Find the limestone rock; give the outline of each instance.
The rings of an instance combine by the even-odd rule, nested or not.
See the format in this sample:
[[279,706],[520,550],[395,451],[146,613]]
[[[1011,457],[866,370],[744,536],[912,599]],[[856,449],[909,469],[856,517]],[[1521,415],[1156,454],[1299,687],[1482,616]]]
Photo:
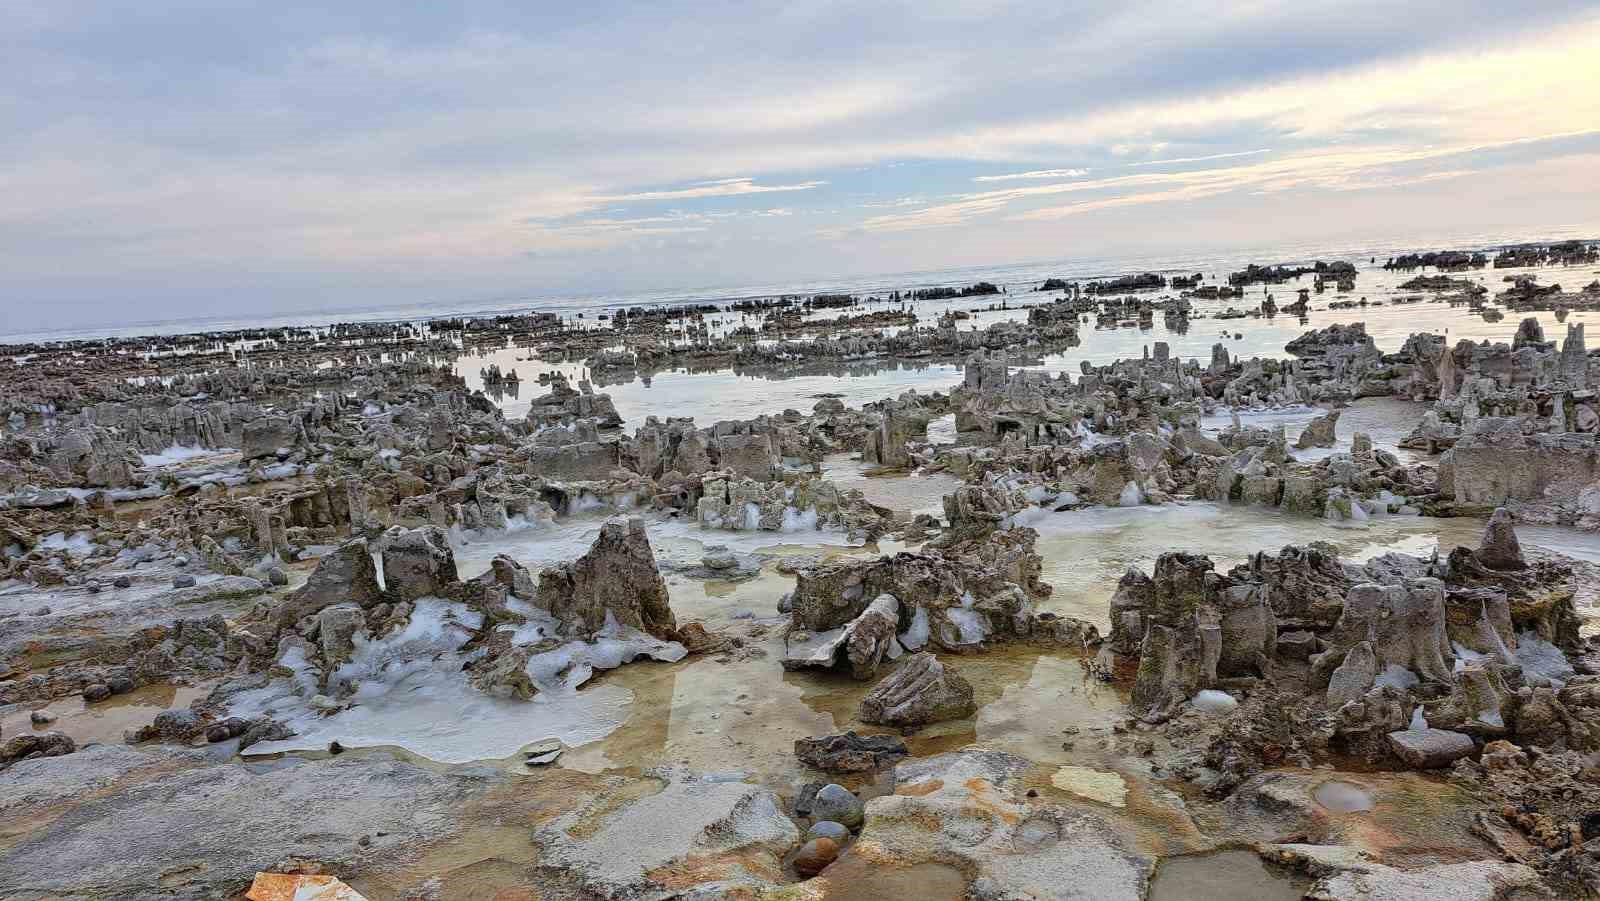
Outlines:
[[272,621],[280,628],[290,627],[301,619],[334,604],[352,603],[365,609],[383,601],[384,595],[378,581],[377,570],[366,540],[357,538],[342,545],[320,559],[316,568],[301,587],[281,597],[274,608]]
[[330,670],[349,660],[354,647],[354,636],[364,630],[366,625],[365,616],[360,606],[352,603],[330,605],[316,614],[318,623],[317,638],[325,665]]
[[972,686],[952,668],[946,666],[931,653],[921,652],[905,658],[896,669],[877,684],[862,700],[860,717],[865,722],[898,727],[918,727],[945,720],[968,716],[976,709]]
[[659,572],[642,518],[614,517],[605,523],[590,550],[577,560],[546,569],[540,574],[535,604],[571,627],[590,632],[599,632],[611,618],[619,626],[636,628],[662,640],[672,641],[676,625],[666,586]]
[[880,594],[848,628],[844,644],[845,655],[850,664],[853,675],[858,679],[871,678],[892,648],[897,648],[896,634],[899,622],[899,603],[893,595]]
[[69,736],[59,732],[24,732],[9,739],[0,745],[0,771],[22,761],[72,754],[78,749],[75,743]]
[[288,416],[265,416],[245,423],[241,435],[241,455],[245,462],[276,456],[281,449],[291,448],[302,442],[303,432],[298,420]]
[[1523,569],[1526,565],[1515,531],[1511,512],[1504,507],[1498,507],[1491,516],[1475,554],[1479,562],[1490,569],[1499,570]]
[[457,567],[447,534],[437,525],[408,530],[397,527],[386,534],[382,558],[385,589],[394,600],[409,601],[425,596],[437,595],[448,585],[458,581]]
[[1473,753],[1475,746],[1471,737],[1462,733],[1432,728],[1402,730],[1389,733],[1387,737],[1390,749],[1408,766],[1418,769],[1434,769],[1448,766],[1456,761]]
[[[962,875],[953,881],[953,896],[961,896],[963,883],[973,898],[1056,898],[1065,895],[1101,901],[1142,901],[1154,862],[1131,847],[1107,821],[1092,813],[1028,796],[1028,776],[1037,766],[1026,758],[972,747],[963,751],[903,762],[894,770],[897,793],[869,799],[860,835],[850,853],[903,865],[938,864],[955,868]],[[830,875],[842,868],[834,866],[807,884],[823,898],[845,893],[847,885],[830,883]]]
[[853,773],[872,772],[892,766],[909,754],[904,742],[892,736],[861,736],[853,731],[840,734],[795,740],[795,755],[802,762],[816,769],[831,773]]
[[[778,797],[770,790],[729,777],[672,770],[659,770],[646,773],[666,782],[661,791],[640,796],[634,780],[616,779],[614,786],[593,793],[535,832],[535,840],[545,849],[539,865],[560,872],[591,895],[614,900],[675,895],[656,878],[669,879],[679,863],[694,868],[716,868],[723,888],[763,886],[776,879],[782,855],[799,841],[799,829],[780,811]],[[717,885],[701,889],[716,897]]]
[[1313,419],[1302,432],[1296,442],[1295,447],[1302,450],[1314,447],[1333,447],[1336,443],[1335,430],[1341,411],[1335,409]]
[[1363,641],[1351,647],[1345,655],[1343,661],[1333,673],[1328,685],[1326,700],[1328,708],[1336,710],[1345,704],[1360,699],[1372,685],[1378,673],[1377,661],[1371,642]]

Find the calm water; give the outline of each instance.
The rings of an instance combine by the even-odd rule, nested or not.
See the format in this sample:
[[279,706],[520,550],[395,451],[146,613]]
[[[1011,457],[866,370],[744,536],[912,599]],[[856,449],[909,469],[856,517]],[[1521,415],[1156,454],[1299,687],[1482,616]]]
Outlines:
[[[1600,233],[1600,222],[1546,228],[1539,232],[1461,232],[1403,236],[1399,238],[1297,243],[1179,253],[1115,255],[864,275],[833,275],[812,280],[750,285],[715,285],[644,292],[544,294],[536,291],[525,297],[472,301],[435,300],[430,302],[317,308],[281,313],[230,312],[216,317],[63,323],[59,329],[25,333],[4,331],[6,323],[0,319],[0,338],[11,343],[87,337],[116,337],[356,321],[398,321],[469,315],[546,311],[570,317],[582,313],[592,317],[603,311],[626,307],[709,303],[724,304],[740,299],[823,293],[883,294],[898,289],[944,285],[964,285],[986,280],[1022,292],[1051,276],[1079,281],[1139,272],[1200,273],[1221,278],[1249,263],[1284,264],[1314,260],[1344,260],[1361,265],[1374,256],[1380,265],[1386,258],[1403,253],[1448,249],[1483,249],[1524,242],[1591,238]],[[1364,292],[1370,287],[1364,279],[1359,285]]]
[[[1514,313],[1492,323],[1463,305],[1451,306],[1424,292],[1419,303],[1396,303],[1396,299],[1419,296],[1397,287],[1419,273],[1385,271],[1380,267],[1390,254],[1385,252],[1359,257],[1355,292],[1312,294],[1307,319],[1280,314],[1272,318],[1192,319],[1185,333],[1173,332],[1157,316],[1152,326],[1097,329],[1091,323],[1080,326],[1080,346],[1043,358],[1034,369],[1077,374],[1083,361],[1098,365],[1139,355],[1159,341],[1167,342],[1174,356],[1209,362],[1213,344],[1222,343],[1233,356],[1285,357],[1284,345],[1304,332],[1337,323],[1364,322],[1382,352],[1397,352],[1410,334],[1423,331],[1476,340],[1511,341],[1523,316]],[[595,385],[610,395],[629,427],[649,416],[692,416],[704,423],[797,409],[807,413],[819,397],[834,393],[853,406],[908,391],[948,391],[961,381],[961,367],[951,363],[898,362],[882,365],[870,363],[822,364],[779,372],[719,370],[707,372],[667,371]],[[532,380],[541,372],[560,371],[575,379],[588,375],[581,362],[553,363],[530,359],[526,349],[509,347],[464,355],[455,366],[471,388],[483,387],[478,371],[492,363],[525,379],[517,393],[495,398],[510,417],[524,415],[531,399],[547,391]],[[1037,281],[1008,282],[1009,295],[919,304],[916,309],[920,322],[933,322],[950,308],[973,311],[966,325],[981,327],[1003,320],[1026,321],[1028,306],[1061,296],[1031,292]],[[1492,295],[1505,288],[1504,279],[1528,274],[1575,289],[1600,278],[1600,265],[1530,269],[1487,269],[1454,275],[1485,285]],[[1314,277],[1307,276],[1277,286],[1250,286],[1242,299],[1195,302],[1196,315],[1213,316],[1226,308],[1253,309],[1270,293],[1280,307],[1295,301],[1297,288],[1312,288]],[[1535,313],[1550,340],[1563,338],[1566,324],[1600,322],[1600,312],[1572,312],[1559,321],[1553,312]],[[1200,270],[1219,281],[1244,264],[1216,264]],[[1370,305],[1351,309],[1328,309],[1331,303],[1366,298]],[[737,313],[714,317],[720,327],[736,327],[743,319]],[[1198,271],[1190,267],[1168,267],[1166,271]],[[1010,309],[987,309],[1003,301]],[[1141,296],[1160,297],[1165,292],[1148,292]],[[1059,271],[1042,265],[1036,272]],[[1325,254],[1322,259],[1349,259]]]

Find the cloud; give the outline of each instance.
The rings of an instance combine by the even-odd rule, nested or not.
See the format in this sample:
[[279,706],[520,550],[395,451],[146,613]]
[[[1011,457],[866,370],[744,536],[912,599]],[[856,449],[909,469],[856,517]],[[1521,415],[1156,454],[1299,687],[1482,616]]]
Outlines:
[[[1372,0],[1238,3],[1016,0],[1007,3],[736,5],[707,18],[679,0],[643,7],[610,3],[392,6],[367,0],[331,5],[288,0],[273,6],[138,3],[42,4],[0,0],[0,75],[12,90],[0,94],[0,318],[125,315],[129,307],[213,309],[218,296],[262,311],[310,297],[345,303],[513,295],[544,289],[684,286],[748,278],[936,266],[983,251],[1008,257],[1051,242],[1055,224],[1119,219],[1165,229],[1177,204],[1229,203],[1229,233],[1269,242],[1280,233],[1250,213],[1293,191],[1308,204],[1361,202],[1459,183],[1513,197],[1514,178],[1596,147],[1583,128],[1600,120],[1600,19],[1590,1],[1537,0],[1511,7],[1488,0],[1420,0],[1407,10],[1414,21],[1451,21],[1451,29],[1415,29],[1396,42],[1392,5]],[[1579,167],[1550,166],[1566,174],[1557,199],[1600,209],[1600,185]],[[1464,203],[1448,222],[1499,222],[1497,208]],[[1371,221],[1341,221],[1318,205],[1318,227],[1350,232]]]
[[1270,148],[1214,154],[1202,156],[1150,160],[1125,164],[1131,167],[1139,167],[1169,164],[1179,164],[1212,161],[1223,159],[1237,158],[1264,154],[1273,152]]
[[[1353,185],[1386,184],[1393,186],[1424,183],[1428,178],[1416,175],[1377,180],[1384,171],[1408,165],[1514,147],[1600,135],[1600,128],[1512,139],[1501,142],[1415,149],[1395,147],[1304,153],[1268,162],[1166,173],[1142,173],[1089,180],[1020,187],[961,195],[949,202],[902,214],[887,214],[867,219],[862,228],[887,231],[949,227],[1019,204],[1063,194],[1122,191],[1120,195],[1061,205],[1036,208],[1011,215],[1011,221],[1038,221],[1074,216],[1100,209],[1202,198],[1247,189],[1268,193],[1310,187],[1334,190],[1351,190]],[[1459,177],[1461,170],[1453,170],[1449,177]]]
[[1088,174],[1089,170],[1084,168],[1069,168],[1065,169],[1036,170],[1024,172],[996,175],[976,176],[971,179],[975,182],[995,182],[1030,179],[1050,179],[1079,177]]
[[593,198],[596,203],[654,201],[739,196],[743,195],[810,190],[828,184],[823,179],[791,184],[767,185],[756,184],[752,178],[732,178],[700,183],[684,188],[598,196]]

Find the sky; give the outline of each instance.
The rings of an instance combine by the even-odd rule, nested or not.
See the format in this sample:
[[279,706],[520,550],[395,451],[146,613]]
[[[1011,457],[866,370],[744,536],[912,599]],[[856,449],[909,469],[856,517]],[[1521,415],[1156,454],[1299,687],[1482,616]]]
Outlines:
[[1557,2],[1074,2],[738,3],[318,2],[0,0],[0,333],[180,318],[738,285],[1091,255],[1143,255],[1299,241],[1549,231],[1600,224],[1600,4]]

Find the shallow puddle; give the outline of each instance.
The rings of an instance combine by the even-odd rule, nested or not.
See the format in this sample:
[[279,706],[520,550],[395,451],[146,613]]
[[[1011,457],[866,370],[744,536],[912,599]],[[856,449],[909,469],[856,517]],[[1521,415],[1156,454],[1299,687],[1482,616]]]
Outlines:
[[[149,685],[94,703],[87,703],[79,696],[59,699],[41,708],[23,705],[0,718],[0,735],[8,737],[31,732],[63,732],[80,746],[92,742],[120,745],[124,740],[124,733],[150,724],[156,714],[173,707],[185,707],[207,693],[208,689],[168,685]],[[55,716],[55,722],[34,726],[30,718],[34,709],[41,709]]]
[[893,898],[921,901],[959,901],[966,897],[967,880],[960,871],[948,865],[928,862],[905,867],[897,867],[879,862],[868,862],[857,856],[848,854],[823,873],[827,886],[824,896],[829,901],[888,901]]
[[1148,895],[1149,901],[1298,901],[1303,895],[1305,883],[1268,868],[1255,853],[1236,850],[1199,855],[1189,855],[1165,859],[1159,864]]
[[1374,801],[1371,795],[1360,786],[1352,783],[1335,780],[1323,783],[1314,790],[1313,797],[1319,805],[1333,813],[1352,813],[1373,810]]
[[943,472],[928,473],[869,475],[870,468],[851,455],[841,454],[829,458],[822,465],[823,475],[841,488],[860,490],[869,502],[908,516],[919,514],[943,516],[943,498],[964,484],[960,479]]

